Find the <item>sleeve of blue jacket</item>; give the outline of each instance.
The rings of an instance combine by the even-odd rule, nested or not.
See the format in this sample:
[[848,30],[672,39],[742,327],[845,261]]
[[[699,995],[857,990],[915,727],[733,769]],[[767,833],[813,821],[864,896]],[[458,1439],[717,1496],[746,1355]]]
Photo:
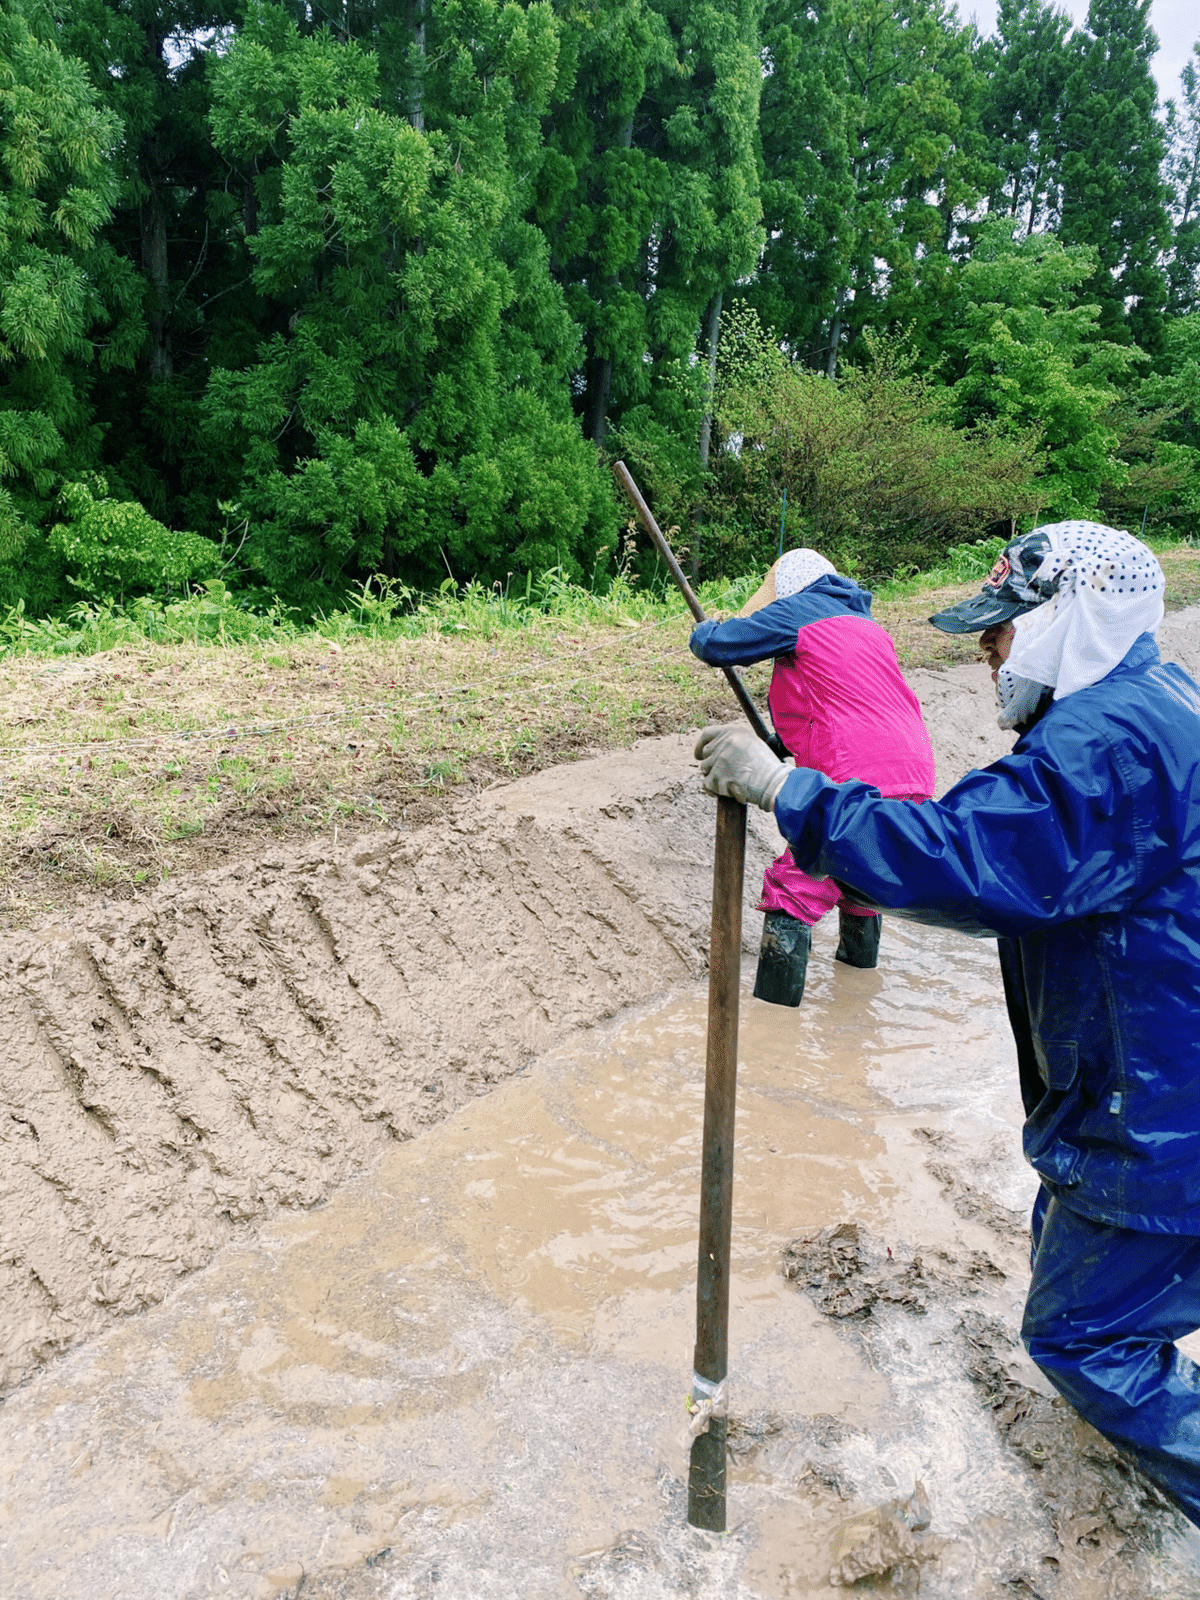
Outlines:
[[869,903],[930,923],[981,936],[1018,935],[1098,912],[1120,912],[1137,898],[1153,871],[1154,841],[1141,836],[1133,798],[1117,757],[1104,739],[1074,737],[1069,728],[1053,749],[1018,750],[985,770],[971,772],[938,803],[889,800],[864,783],[836,784],[811,769],[796,769],[776,798],[775,816],[799,867],[840,881]]
[[714,666],[750,664],[789,653],[797,648],[797,624],[794,609],[775,602],[744,618],[736,617],[723,622],[711,620],[699,624],[690,635],[689,647],[702,661]]

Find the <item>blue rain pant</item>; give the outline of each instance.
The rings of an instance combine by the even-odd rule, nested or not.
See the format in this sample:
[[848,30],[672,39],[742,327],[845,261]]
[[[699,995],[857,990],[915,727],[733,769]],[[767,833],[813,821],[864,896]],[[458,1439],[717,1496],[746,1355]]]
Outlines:
[[1021,1333],[1030,1357],[1085,1420],[1136,1459],[1140,1468],[1173,1498],[1194,1524],[1200,1525],[1200,1367],[1178,1351],[1173,1342],[1200,1327],[1200,1238],[1138,1232],[1097,1223],[1071,1211],[1042,1190],[1033,1213],[1033,1274]]

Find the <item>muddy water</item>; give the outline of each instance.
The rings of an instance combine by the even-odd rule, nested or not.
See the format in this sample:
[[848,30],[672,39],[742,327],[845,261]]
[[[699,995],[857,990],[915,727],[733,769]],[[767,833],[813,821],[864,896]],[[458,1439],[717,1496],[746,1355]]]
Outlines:
[[[733,1428],[729,1536],[718,1540],[686,1529],[680,1424],[690,1367],[705,995],[697,986],[573,1041],[379,1163],[320,1208],[277,1220],[252,1242],[231,1248],[165,1302],[62,1360],[15,1395],[0,1414],[0,1593],[8,1600],[170,1600],[436,1596],[828,1596],[828,1533],[848,1511],[927,1487],[936,1557],[921,1567],[920,1593],[934,1597],[1193,1595],[1200,1586],[1191,1546],[1167,1531],[1163,1549],[1063,1548],[1030,1469],[1007,1449],[961,1365],[958,1327],[964,1305],[1014,1327],[1025,1280],[1019,1219],[1032,1187],[1017,1157],[1015,1070],[999,1003],[994,947],[889,922],[881,970],[859,974],[832,963],[834,929],[818,929],[807,1001],[797,1014],[745,1000],[740,1047],[732,1320]],[[905,1261],[920,1252],[931,1288],[923,1316],[882,1307],[866,1328],[837,1326],[779,1273],[782,1245],[848,1219]]]

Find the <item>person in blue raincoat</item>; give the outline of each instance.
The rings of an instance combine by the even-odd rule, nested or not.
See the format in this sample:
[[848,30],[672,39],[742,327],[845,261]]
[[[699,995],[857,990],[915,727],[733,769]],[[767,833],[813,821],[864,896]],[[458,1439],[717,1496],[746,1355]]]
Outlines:
[[1008,544],[979,596],[930,619],[948,632],[978,631],[996,681],[1001,723],[1019,735],[1012,753],[925,804],[885,799],[868,785],[783,766],[746,727],[705,728],[696,747],[707,789],[771,809],[799,867],[837,880],[866,904],[982,937],[996,936],[1025,1109],[1024,1148],[1042,1183],[1033,1217],[1032,1277],[1022,1331],[1030,1356],[1081,1415],[1122,1448],[1200,1525],[1200,1370],[1174,1342],[1200,1326],[1200,689],[1181,668],[1161,663],[1154,638],[1163,613],[1164,576],[1152,551],[1127,533],[1084,521],[1036,529]]

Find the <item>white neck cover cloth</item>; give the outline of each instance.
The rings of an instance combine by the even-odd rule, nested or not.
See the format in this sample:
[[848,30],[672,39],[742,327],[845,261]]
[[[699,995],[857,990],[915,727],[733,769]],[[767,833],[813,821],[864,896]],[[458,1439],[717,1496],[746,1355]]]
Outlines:
[[1039,587],[1055,589],[1046,603],[1014,619],[1015,637],[1000,686],[1001,726],[1015,726],[1018,707],[1030,714],[1028,683],[1053,688],[1056,700],[1101,680],[1119,664],[1141,633],[1157,634],[1164,612],[1164,575],[1152,551],[1128,532],[1085,521],[1067,521],[1042,528],[1050,537],[1051,548],[1034,578]]
[[816,551],[810,548],[795,548],[779,558],[774,567],[775,593],[777,599],[782,599],[800,592],[823,575],[836,575],[836,568]]

